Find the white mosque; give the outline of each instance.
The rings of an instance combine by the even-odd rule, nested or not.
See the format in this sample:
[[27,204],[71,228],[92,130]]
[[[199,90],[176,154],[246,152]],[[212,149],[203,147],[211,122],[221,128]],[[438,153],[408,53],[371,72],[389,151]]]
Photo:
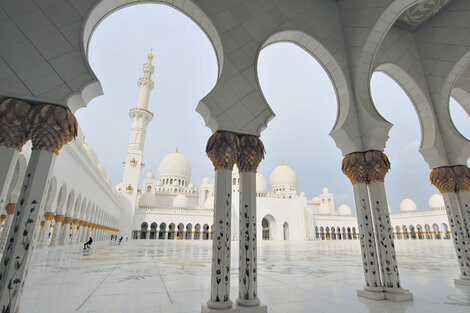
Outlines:
[[[151,171],[147,173],[141,186],[139,186],[146,131],[146,127],[154,116],[148,109],[150,93],[154,86],[151,76],[154,70],[152,63],[153,56],[150,52],[147,62],[143,65],[144,75],[137,81],[140,89],[137,107],[129,112],[132,123],[130,139],[124,169],[123,181],[116,186],[117,191],[128,199],[133,209],[131,239],[164,239],[205,240],[212,239],[214,199],[214,185],[209,177],[205,177],[198,186],[191,182],[192,170],[190,160],[178,150],[164,157],[159,164],[157,176]],[[297,175],[293,169],[282,162],[269,176],[269,186],[264,176],[260,173],[256,174],[257,238],[265,240],[349,240],[358,239],[357,217],[352,216],[352,209],[344,203],[336,208],[333,194],[325,186],[321,194],[309,200],[303,191],[299,193]],[[443,197],[437,193],[429,198],[429,210],[418,210],[416,203],[407,197],[400,203],[400,214],[391,214],[391,218],[395,239],[450,239],[450,233]],[[232,240],[238,240],[239,208],[239,191],[240,175],[235,164],[232,174],[232,221],[231,236]]]

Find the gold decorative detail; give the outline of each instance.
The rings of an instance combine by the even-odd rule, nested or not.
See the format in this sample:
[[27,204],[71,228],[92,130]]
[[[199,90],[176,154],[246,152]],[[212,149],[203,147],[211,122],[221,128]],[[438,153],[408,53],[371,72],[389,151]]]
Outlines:
[[30,104],[24,101],[16,99],[5,99],[0,105],[0,146],[4,146],[16,149],[20,151],[23,145],[29,140],[30,130],[29,115],[31,108]]
[[284,166],[284,162],[282,158],[281,162],[281,166]]
[[79,222],[79,226],[83,226],[82,227],[86,225],[87,222],[83,220],[80,220]]
[[72,222],[73,225],[75,225],[79,224],[80,220],[78,219],[73,219]]
[[64,221],[65,217],[64,215],[56,215],[55,214],[54,219],[56,222],[60,222],[60,223]]
[[44,217],[46,221],[50,221],[54,218],[55,214],[56,213],[50,212],[45,212],[44,215]]
[[385,176],[390,168],[390,163],[386,155],[382,152],[374,150],[363,152],[357,152],[351,153],[345,156],[342,163],[342,172],[350,179],[353,184],[362,183],[369,184],[375,182],[384,182]]
[[176,153],[180,152],[179,151],[179,145],[177,143],[176,149]]
[[73,217],[65,217],[63,223],[66,224],[71,224],[73,220]]
[[364,152],[355,152],[349,154],[345,156],[342,162],[342,170],[345,175],[349,178],[352,184],[365,183],[369,183],[367,172],[367,165],[364,156]]
[[450,192],[457,192],[470,191],[470,170],[467,166],[461,165],[457,165],[453,166],[447,166],[436,168],[431,171],[430,178],[432,184],[438,188],[441,193]]
[[40,224],[41,227],[44,227],[45,223],[45,221],[41,221]]
[[137,192],[140,193],[143,191],[141,189],[137,189]]
[[222,169],[232,170],[234,165],[237,160],[238,156],[238,152],[240,145],[239,139],[237,135],[231,132],[225,131],[217,131],[209,138],[206,147],[206,152],[208,156],[212,162],[215,170]]
[[77,135],[77,129],[78,127],[76,118],[70,110],[61,106],[49,104],[47,105],[37,105],[33,107],[29,115],[29,119],[31,123],[31,138],[33,146],[33,150],[43,150],[51,152],[58,153],[62,146],[74,139]]
[[370,183],[377,182],[384,182],[385,175],[387,174],[391,166],[389,161],[386,155],[380,151],[373,150],[365,152],[365,159],[368,165],[368,177]]
[[153,56],[152,51],[153,53],[153,48],[151,48],[150,52],[147,57],[149,60],[153,60]]
[[250,135],[240,135],[239,140],[240,144],[238,157],[236,162],[240,173],[247,172],[251,172],[256,173],[257,168],[262,159],[264,159],[265,150],[264,146],[262,142],[258,137]]
[[133,189],[131,185],[129,185],[126,187],[126,191],[132,191]]
[[6,218],[6,215],[5,214],[1,214],[0,217],[0,223],[4,222]]
[[16,207],[16,203],[10,203],[5,207],[5,211],[6,211],[8,215],[11,215],[15,213]]
[[135,164],[138,162],[134,159],[133,159],[129,161],[131,164]]
[[461,192],[470,191],[470,170],[467,166],[461,165],[456,165],[458,166],[453,166],[453,170],[455,174],[455,181],[456,187],[455,185],[456,192]]

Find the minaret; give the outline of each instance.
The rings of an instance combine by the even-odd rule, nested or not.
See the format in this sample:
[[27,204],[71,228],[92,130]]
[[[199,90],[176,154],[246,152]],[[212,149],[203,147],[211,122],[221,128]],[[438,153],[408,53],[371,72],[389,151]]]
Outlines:
[[136,108],[130,109],[129,113],[132,123],[126,159],[123,163],[124,169],[121,191],[128,199],[134,208],[136,204],[141,168],[145,165],[142,163],[147,124],[153,119],[153,114],[148,110],[148,106],[150,93],[154,86],[154,82],[151,80],[151,76],[154,71],[154,67],[152,64],[153,56],[151,50],[147,57],[147,61],[143,66],[143,77],[138,80],[137,84],[139,88],[139,94]]

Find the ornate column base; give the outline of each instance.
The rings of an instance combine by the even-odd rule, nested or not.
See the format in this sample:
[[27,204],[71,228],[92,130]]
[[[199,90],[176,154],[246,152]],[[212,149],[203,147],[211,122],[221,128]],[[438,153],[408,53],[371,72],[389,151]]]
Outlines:
[[413,301],[413,295],[408,290],[400,288],[392,288],[370,287],[364,287],[364,289],[357,290],[357,296],[377,301],[382,300],[386,300],[396,302]]
[[468,278],[458,278],[454,279],[454,285],[466,286],[470,287],[470,279]]
[[251,307],[241,306],[235,305],[230,308],[224,309],[218,309],[210,308],[206,305],[202,305],[201,312],[202,313],[267,313],[268,309],[266,305],[265,305],[261,303],[257,306],[253,306]]

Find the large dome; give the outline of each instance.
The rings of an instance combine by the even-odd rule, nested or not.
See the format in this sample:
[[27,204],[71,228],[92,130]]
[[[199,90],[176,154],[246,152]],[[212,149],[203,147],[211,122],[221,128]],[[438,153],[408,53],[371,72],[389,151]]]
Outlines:
[[180,194],[174,198],[173,203],[173,207],[180,208],[187,208],[188,206],[188,199],[185,195],[181,194]]
[[406,197],[400,204],[400,209],[402,213],[407,213],[416,212],[417,210],[417,206],[415,202],[413,200],[409,199]]
[[290,167],[283,164],[283,165],[279,166],[273,170],[270,176],[270,182],[271,188],[278,185],[292,185],[297,186],[297,176],[296,174]]
[[345,216],[351,216],[352,214],[351,208],[347,205],[343,203],[338,208],[338,215]]
[[428,203],[430,210],[440,210],[445,209],[445,205],[444,200],[442,195],[435,193],[429,198]]
[[263,175],[257,172],[256,175],[256,192],[259,193],[267,193],[268,189],[267,186],[267,182]]
[[158,169],[158,173],[159,177],[168,176],[182,176],[189,179],[191,175],[192,169],[191,171],[191,166],[189,160],[182,154],[178,152],[174,152],[164,157],[160,163]]
[[139,197],[138,204],[141,207],[156,207],[157,205],[157,203],[155,195],[152,193],[146,192]]

